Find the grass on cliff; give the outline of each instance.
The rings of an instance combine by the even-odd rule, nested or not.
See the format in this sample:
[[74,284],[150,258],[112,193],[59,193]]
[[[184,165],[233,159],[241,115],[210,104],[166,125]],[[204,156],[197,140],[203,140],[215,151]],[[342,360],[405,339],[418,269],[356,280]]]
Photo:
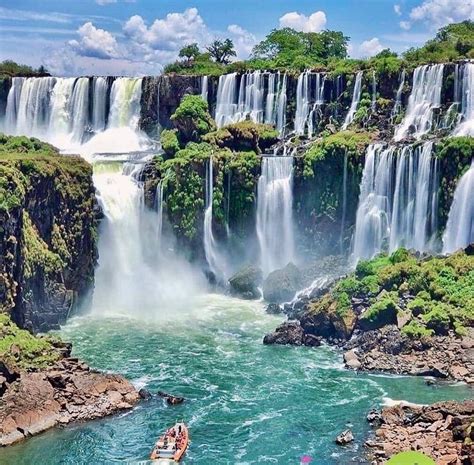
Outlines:
[[390,255],[381,255],[371,260],[359,262],[355,272],[338,282],[331,292],[331,298],[337,305],[338,312],[342,315],[352,312],[352,298],[368,300],[370,305],[359,318],[359,325],[364,329],[374,329],[389,324],[397,324],[397,317],[406,316],[406,322],[402,329],[403,333],[411,337],[421,337],[435,334],[440,335],[447,334],[449,330],[454,330],[457,335],[465,335],[467,327],[474,327],[474,257],[461,251],[446,257],[433,257],[425,259],[418,258],[403,248]]
[[34,336],[29,332],[20,328],[14,323],[6,313],[0,313],[0,359],[21,369],[30,370],[40,369],[48,366],[61,358],[61,353],[54,346],[55,339],[49,336]]

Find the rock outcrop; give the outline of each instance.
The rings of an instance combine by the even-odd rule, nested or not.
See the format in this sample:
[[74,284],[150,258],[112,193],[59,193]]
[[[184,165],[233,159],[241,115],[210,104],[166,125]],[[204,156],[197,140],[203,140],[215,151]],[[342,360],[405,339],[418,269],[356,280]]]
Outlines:
[[13,372],[16,378],[10,383],[4,380],[0,406],[0,446],[7,446],[58,425],[65,425],[72,422],[89,420],[106,416],[132,407],[140,398],[134,387],[126,379],[117,375],[100,373],[91,369],[85,364],[74,358],[64,358],[46,369],[36,372]]
[[474,414],[474,400],[469,400],[459,403],[454,401],[442,402],[427,406],[409,405],[405,404],[384,408],[379,416],[380,422],[374,436],[366,442],[373,465],[384,465],[389,458],[397,453],[410,450],[415,450],[425,454],[435,460],[437,465],[464,465],[473,463],[474,455],[474,430],[473,426]]
[[0,296],[0,306],[22,327],[35,331],[45,331],[58,327],[79,304],[86,299],[94,283],[94,270],[97,260],[97,225],[100,212],[95,195],[90,165],[79,157],[59,155],[54,148],[35,139],[0,136],[0,176],[3,180],[0,196]]
[[229,279],[229,283],[232,294],[245,299],[256,299],[260,297],[261,293],[259,289],[262,283],[263,277],[262,270],[255,266],[249,266],[237,272],[237,273]]
[[273,303],[281,303],[289,301],[293,298],[298,290],[301,289],[302,283],[302,276],[301,272],[292,262],[282,269],[273,271],[268,275],[263,284],[263,294],[266,301]]

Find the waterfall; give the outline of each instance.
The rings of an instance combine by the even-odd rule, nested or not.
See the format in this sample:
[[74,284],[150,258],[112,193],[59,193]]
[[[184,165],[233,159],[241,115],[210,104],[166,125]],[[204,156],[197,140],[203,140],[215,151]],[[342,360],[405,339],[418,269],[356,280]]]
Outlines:
[[[233,73],[221,76],[218,85],[215,120],[218,127],[246,120],[248,118],[257,123],[268,123],[276,126],[281,134],[285,126],[286,100],[286,75],[255,71],[250,73],[246,73],[241,76],[239,84],[237,74]],[[266,79],[268,80],[265,86]]]
[[443,253],[451,253],[474,242],[474,159],[470,168],[463,176],[460,180],[456,188],[452,205],[450,209],[447,225],[443,237]]
[[286,73],[282,76],[281,85],[279,83],[279,87],[277,99],[276,120],[276,128],[282,138],[284,135],[286,124],[286,119],[287,97],[287,77]]
[[433,143],[429,142],[415,148],[408,146],[398,149],[393,146],[385,147],[380,144],[370,145],[367,151],[360,192],[353,246],[354,260],[370,258],[383,250],[393,251],[400,247],[413,248],[420,251],[425,251],[432,248],[430,241],[436,226],[438,178],[436,161],[432,156]]
[[454,131],[454,135],[459,136],[474,136],[474,63],[466,63],[463,67],[462,73],[463,77],[461,82],[458,86],[459,88],[458,93],[461,103],[461,116],[459,124]]
[[344,233],[346,216],[347,200],[347,180],[348,158],[347,150],[344,155],[343,175],[342,188],[342,215],[341,219],[340,238],[340,252],[342,256],[344,249],[343,247],[344,241]]
[[47,132],[50,112],[50,100],[51,92],[56,82],[55,78],[46,77],[48,78],[26,78],[23,82],[18,103],[17,117],[14,134],[35,136],[44,138]]
[[409,98],[406,114],[402,122],[395,132],[394,140],[399,141],[410,135],[418,139],[423,135],[429,132],[433,126],[433,110],[441,105],[441,93],[444,67],[441,63],[436,65],[427,65],[421,66],[415,69],[413,77],[413,85],[411,94]]
[[404,69],[403,68],[400,79],[400,83],[396,93],[395,102],[392,112],[392,117],[396,116],[400,113],[402,105],[401,98],[402,100],[402,95],[405,83],[406,75],[406,70]]
[[85,144],[81,148],[81,152],[84,156],[89,157],[93,154],[108,153],[118,153],[139,152],[150,148],[150,141],[139,129],[139,124],[141,108],[142,84],[142,78],[116,78],[113,83],[110,92],[110,107],[107,125],[105,131],[97,133]]
[[60,147],[67,146],[69,139],[71,115],[70,114],[71,107],[70,102],[75,82],[75,78],[64,78],[57,81],[52,91],[51,100],[51,112],[48,132],[51,136],[50,139],[54,144]]
[[204,218],[204,236],[203,241],[204,245],[205,257],[210,270],[217,279],[226,278],[226,265],[222,256],[218,250],[218,246],[214,237],[212,226],[213,216],[213,158],[211,156],[207,164],[206,177],[206,206]]
[[309,73],[310,72],[306,71],[299,75],[297,83],[296,100],[295,129],[296,134],[304,135],[306,123],[309,112]]
[[359,71],[356,76],[355,84],[354,87],[352,100],[350,108],[346,116],[342,129],[345,130],[352,123],[360,101],[361,95],[362,80],[363,72]]
[[7,99],[6,109],[5,124],[5,133],[16,133],[16,124],[18,115],[20,98],[21,96],[22,88],[25,78],[21,77],[16,77],[12,79],[12,85],[8,94]]
[[93,308],[96,313],[126,313],[135,316],[140,315],[153,316],[158,310],[160,319],[165,316],[174,317],[176,309],[184,309],[189,304],[188,300],[197,293],[202,285],[188,263],[175,254],[169,257],[161,253],[157,236],[157,211],[145,208],[144,201],[143,183],[136,180],[143,164],[117,163],[94,163],[94,184],[98,193],[98,199],[105,216],[100,226],[99,245],[99,265],[97,269],[95,289],[93,297]]
[[156,194],[156,200],[155,198],[156,205],[156,209],[158,214],[157,219],[157,232],[158,246],[160,250],[162,246],[163,219],[163,188],[161,180],[157,185]]
[[315,120],[321,107],[324,103],[324,88],[326,80],[326,76],[319,73],[312,73],[308,70],[299,75],[297,83],[295,126],[295,134],[304,135],[307,127],[308,137],[312,137]]
[[94,77],[93,80],[92,123],[92,127],[95,132],[100,132],[104,130],[106,126],[107,98],[107,93],[108,87],[106,78],[101,77]]
[[208,102],[208,76],[206,75],[201,77],[201,96],[204,101]]
[[89,100],[89,78],[78,78],[75,82],[71,98],[69,114],[72,115],[70,132],[72,141],[75,142],[82,143],[88,122]]
[[265,275],[276,269],[286,266],[289,262],[294,261],[294,241],[292,212],[293,206],[292,180],[293,176],[293,157],[262,157],[262,172],[258,184],[257,215],[256,227],[260,248],[262,269]]

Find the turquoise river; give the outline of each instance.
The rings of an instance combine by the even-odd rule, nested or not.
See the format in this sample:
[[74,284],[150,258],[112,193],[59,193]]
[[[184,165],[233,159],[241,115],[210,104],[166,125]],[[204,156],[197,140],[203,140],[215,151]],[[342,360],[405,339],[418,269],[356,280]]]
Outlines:
[[[159,398],[141,402],[133,411],[101,420],[52,430],[20,444],[0,451],[0,464],[31,465],[146,463],[155,438],[168,426],[180,418],[188,422],[192,441],[183,465],[236,464],[300,464],[302,456],[310,456],[312,465],[345,465],[353,463],[366,463],[363,444],[371,430],[365,419],[368,410],[394,400],[430,403],[438,400],[467,398],[470,394],[467,387],[460,385],[427,386],[424,379],[378,375],[356,374],[343,368],[341,354],[328,347],[310,348],[267,346],[262,345],[262,336],[277,325],[282,319],[265,314],[263,303],[243,301],[213,294],[197,297],[190,310],[177,317],[150,320],[110,314],[103,316],[90,315],[72,319],[61,331],[64,338],[74,343],[74,353],[96,368],[122,373],[139,386],[154,392],[161,390],[185,396],[186,403],[171,408]],[[348,448],[334,445],[334,437],[350,425],[357,440]]]

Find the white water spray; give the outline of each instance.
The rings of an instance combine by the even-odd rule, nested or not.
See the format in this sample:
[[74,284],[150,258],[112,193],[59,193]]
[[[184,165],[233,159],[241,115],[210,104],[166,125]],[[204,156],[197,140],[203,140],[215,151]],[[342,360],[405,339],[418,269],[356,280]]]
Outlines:
[[350,108],[346,116],[342,129],[345,130],[353,121],[360,101],[361,95],[362,82],[363,72],[359,71],[356,76],[356,78],[354,87],[352,100]]
[[283,267],[295,260],[294,245],[293,218],[292,212],[293,204],[292,182],[293,178],[293,157],[262,157],[262,172],[258,184],[257,219],[257,232],[260,248],[262,269],[265,275],[276,269]]

